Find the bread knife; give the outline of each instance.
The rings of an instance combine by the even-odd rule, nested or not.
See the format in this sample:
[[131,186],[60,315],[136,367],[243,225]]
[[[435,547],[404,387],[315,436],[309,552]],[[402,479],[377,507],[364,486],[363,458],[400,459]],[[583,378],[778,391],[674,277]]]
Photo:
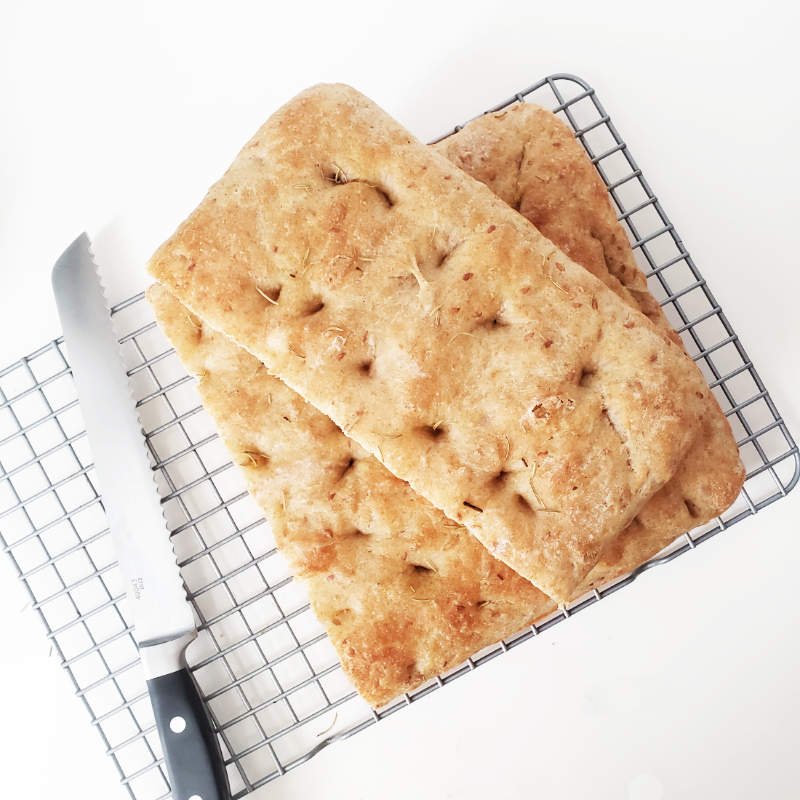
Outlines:
[[194,616],[180,576],[143,435],[102,284],[90,248],[90,240],[84,232],[66,249],[53,268],[52,283],[70,362],[113,545],[125,583],[134,637],[139,649],[174,800],[229,800],[230,796],[223,759],[212,725],[185,662],[185,649],[197,636]]

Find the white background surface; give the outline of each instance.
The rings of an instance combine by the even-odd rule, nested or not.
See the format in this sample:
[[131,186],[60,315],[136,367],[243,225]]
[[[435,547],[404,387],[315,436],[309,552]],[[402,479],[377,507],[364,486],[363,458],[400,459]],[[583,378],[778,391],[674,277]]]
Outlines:
[[[144,286],[143,263],[268,114],[298,90],[317,81],[344,80],[366,92],[425,140],[554,71],[575,71],[594,85],[726,311],[794,434],[800,433],[797,229],[800,170],[797,154],[798,12],[785,3],[663,4],[551,3],[435,4],[406,2],[390,4],[226,3],[215,12],[198,4],[132,4],[124,11],[107,3],[18,3],[1,11],[0,44],[0,365],[12,360],[57,334],[48,271],[63,247],[85,227],[96,239],[96,252],[119,298]],[[258,795],[273,798],[586,798],[795,798],[800,790],[800,714],[797,574],[800,491],[665,568],[652,571],[624,591],[346,743],[335,746]],[[4,797],[123,798],[114,770],[56,661],[7,562],[0,558],[0,750]]]

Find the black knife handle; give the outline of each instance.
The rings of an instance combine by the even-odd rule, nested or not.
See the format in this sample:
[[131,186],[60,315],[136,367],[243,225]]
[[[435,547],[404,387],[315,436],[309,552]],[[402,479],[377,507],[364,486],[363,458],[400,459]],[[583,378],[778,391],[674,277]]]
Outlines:
[[154,713],[156,725],[164,752],[168,775],[174,800],[230,800],[231,796],[221,752],[208,715],[187,668],[177,670],[146,681]]

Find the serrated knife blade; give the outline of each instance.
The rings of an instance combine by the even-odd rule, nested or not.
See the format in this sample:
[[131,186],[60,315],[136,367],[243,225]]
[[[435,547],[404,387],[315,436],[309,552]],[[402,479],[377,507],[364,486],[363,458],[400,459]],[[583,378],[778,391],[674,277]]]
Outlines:
[[141,647],[176,639],[195,630],[194,618],[185,594],[175,559],[141,428],[101,283],[90,252],[88,236],[84,234],[73,242],[54,266],[52,279],[66,344],[94,462],[94,466],[116,553],[125,580],[135,637]]
[[184,661],[184,650],[196,636],[194,616],[183,587],[149,459],[144,438],[100,277],[92,256],[88,237],[84,232],[66,250],[53,267],[52,282],[65,341],[112,540],[125,582],[135,637],[139,647],[175,800],[197,797],[207,800],[223,800],[230,796],[217,738]]

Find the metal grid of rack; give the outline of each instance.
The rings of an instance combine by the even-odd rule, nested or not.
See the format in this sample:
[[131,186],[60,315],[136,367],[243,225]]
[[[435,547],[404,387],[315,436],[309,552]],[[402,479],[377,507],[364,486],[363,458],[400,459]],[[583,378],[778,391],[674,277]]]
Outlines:
[[[241,797],[312,757],[320,748],[363,729],[630,583],[641,571],[670,560],[786,495],[796,485],[800,472],[798,450],[745,351],[592,88],[575,76],[554,74],[490,110],[495,112],[514,102],[532,101],[556,111],[573,128],[607,185],[652,290],[701,369],[732,424],[747,471],[746,485],[736,503],[719,518],[681,537],[659,557],[627,577],[588,596],[559,613],[474,656],[464,664],[378,710],[370,709],[355,693],[341,672],[334,652],[272,540],[271,534],[199,403],[193,384],[156,326],[141,294],[118,304],[112,311],[154,464],[183,577],[199,621],[200,636],[189,652],[193,675],[206,700],[221,741],[234,796]],[[63,340],[57,339],[0,371],[0,543],[24,582],[48,636],[132,798],[158,800],[169,797],[169,788],[102,508]]]

